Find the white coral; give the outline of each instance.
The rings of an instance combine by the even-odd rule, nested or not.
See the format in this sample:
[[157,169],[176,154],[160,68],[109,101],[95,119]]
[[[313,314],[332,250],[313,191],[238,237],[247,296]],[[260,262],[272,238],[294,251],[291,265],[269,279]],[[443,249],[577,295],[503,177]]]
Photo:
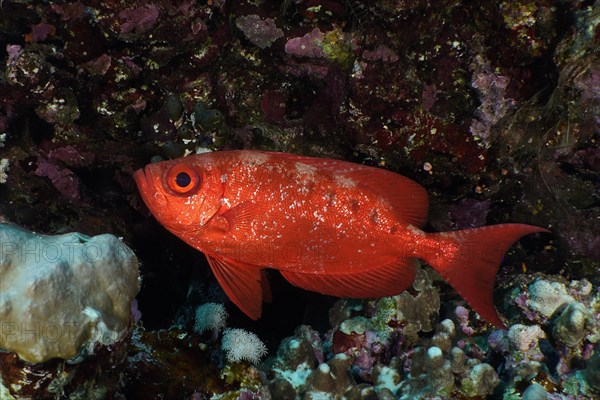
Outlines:
[[517,349],[521,351],[526,351],[536,346],[540,338],[545,338],[546,336],[543,330],[537,325],[527,326],[521,324],[517,324],[510,327],[508,334],[509,341],[512,346]]
[[573,302],[574,300],[568,293],[564,284],[557,282],[551,282],[543,279],[539,279],[529,286],[529,298],[527,302],[528,307],[546,317],[551,317],[557,309],[563,305],[563,304]]
[[201,334],[209,330],[213,331],[213,333],[217,333],[226,326],[226,321],[228,317],[228,314],[223,304],[210,302],[201,305],[196,309],[194,331]]
[[4,158],[0,160],[0,184],[2,183],[6,183],[8,176],[7,172],[9,171],[9,167],[10,161],[9,159]]
[[225,330],[222,340],[222,350],[226,353],[226,357],[229,362],[239,362],[243,360],[246,360],[254,364],[257,364],[263,356],[267,355],[267,349],[263,342],[253,333],[240,329],[234,328]]

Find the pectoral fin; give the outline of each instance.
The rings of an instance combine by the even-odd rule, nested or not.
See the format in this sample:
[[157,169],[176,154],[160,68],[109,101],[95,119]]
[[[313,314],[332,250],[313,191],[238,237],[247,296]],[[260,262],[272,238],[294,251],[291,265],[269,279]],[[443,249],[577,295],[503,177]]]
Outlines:
[[227,222],[230,230],[235,229],[243,232],[246,228],[250,228],[251,221],[257,218],[257,213],[255,210],[255,205],[252,201],[248,201],[234,206],[221,213],[219,216],[225,219]]

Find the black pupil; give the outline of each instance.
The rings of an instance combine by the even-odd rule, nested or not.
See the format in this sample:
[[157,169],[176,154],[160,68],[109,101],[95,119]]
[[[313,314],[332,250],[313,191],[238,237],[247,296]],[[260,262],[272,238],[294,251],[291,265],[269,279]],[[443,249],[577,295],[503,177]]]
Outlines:
[[191,178],[189,174],[184,172],[179,172],[181,173],[178,173],[175,179],[176,184],[180,187],[183,188],[187,187],[191,182]]

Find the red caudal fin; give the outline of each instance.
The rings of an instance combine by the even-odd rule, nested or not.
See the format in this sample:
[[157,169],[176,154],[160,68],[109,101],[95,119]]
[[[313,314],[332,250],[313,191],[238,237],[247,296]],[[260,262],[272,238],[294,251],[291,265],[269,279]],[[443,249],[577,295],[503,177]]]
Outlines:
[[511,245],[523,236],[538,232],[549,232],[543,228],[522,224],[502,224],[479,228],[462,230],[452,232],[428,234],[426,241],[428,245],[420,250],[419,256],[434,268],[466,301],[475,311],[487,321],[499,328],[505,328],[504,323],[500,320],[493,303],[493,293],[495,276],[505,253]]

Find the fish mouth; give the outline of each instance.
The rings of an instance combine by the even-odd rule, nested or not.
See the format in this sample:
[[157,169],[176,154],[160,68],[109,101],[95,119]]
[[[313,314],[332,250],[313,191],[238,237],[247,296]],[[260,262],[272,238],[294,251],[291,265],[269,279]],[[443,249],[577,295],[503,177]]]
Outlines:
[[167,200],[163,193],[160,192],[158,184],[156,175],[152,174],[152,171],[146,166],[145,168],[141,168],[134,172],[133,177],[137,185],[142,198],[146,204],[151,210],[153,213],[158,212],[167,205]]
[[138,189],[143,196],[147,193],[148,193],[148,184],[144,169],[145,168],[141,168],[134,172],[133,177],[138,187]]
[[154,216],[163,226],[176,235],[183,233],[194,232],[198,229],[194,227],[186,229],[174,224],[167,211],[168,201],[166,195],[161,191],[160,176],[156,170],[147,165],[146,167],[136,170],[133,175],[135,181],[142,199],[150,211]]

